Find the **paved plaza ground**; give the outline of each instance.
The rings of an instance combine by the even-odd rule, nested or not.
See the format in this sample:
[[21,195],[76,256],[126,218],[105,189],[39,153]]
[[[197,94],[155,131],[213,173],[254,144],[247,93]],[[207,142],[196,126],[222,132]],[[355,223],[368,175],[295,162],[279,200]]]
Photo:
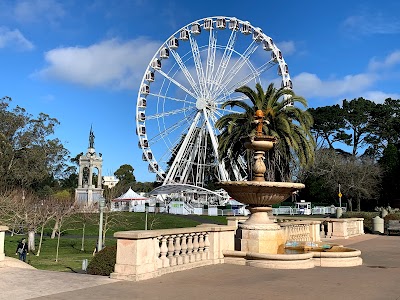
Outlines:
[[349,299],[376,300],[400,300],[400,236],[381,236],[368,234],[346,240],[333,240],[338,243],[362,250],[363,265],[358,267],[344,268],[317,268],[304,270],[275,270],[233,265],[220,265],[208,266],[166,275],[157,278],[139,282],[116,281],[105,277],[88,275],[6,267],[0,269],[0,299],[14,300],[35,299],[46,299],[50,300],[73,299],[97,300],[108,299],[187,299],[191,300],[200,299],[277,299],[281,300],[292,299],[345,300]]

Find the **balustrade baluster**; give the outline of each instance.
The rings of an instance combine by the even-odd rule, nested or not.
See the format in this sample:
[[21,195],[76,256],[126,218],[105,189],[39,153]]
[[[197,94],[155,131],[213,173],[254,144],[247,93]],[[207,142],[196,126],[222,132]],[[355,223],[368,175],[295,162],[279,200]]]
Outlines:
[[189,257],[189,262],[194,262],[195,260],[195,256],[193,254],[193,236],[194,234],[192,233],[190,234],[188,234],[188,241],[187,245],[188,249],[187,248],[187,253]]
[[176,235],[170,235],[168,239],[168,257],[170,264],[170,266],[175,266],[176,264],[176,260],[174,256],[175,247],[174,244],[174,240]]
[[169,261],[169,260],[167,257],[168,249],[167,244],[167,240],[169,236],[162,236],[161,239],[160,256],[160,258],[162,262],[162,267],[165,268],[170,266]]
[[177,265],[181,265],[183,262],[181,254],[181,240],[182,234],[178,234],[175,239],[175,251],[174,255],[176,259],[176,263]]
[[207,231],[205,234],[204,246],[205,258],[205,259],[209,259],[209,254],[210,256],[209,251],[210,243],[209,238],[209,234]]
[[187,264],[189,261],[189,256],[187,255],[188,245],[187,247],[187,242],[188,234],[183,234],[181,242],[181,253],[183,264]]
[[326,237],[325,234],[325,227],[324,223],[321,223],[320,226],[320,236],[322,237]]
[[199,249],[199,245],[198,238],[199,238],[198,233],[195,233],[193,237],[193,254],[195,258],[195,261],[199,261],[200,260],[199,251],[198,253]]
[[199,233],[199,259],[202,260],[204,259],[204,232],[200,232],[202,233]]

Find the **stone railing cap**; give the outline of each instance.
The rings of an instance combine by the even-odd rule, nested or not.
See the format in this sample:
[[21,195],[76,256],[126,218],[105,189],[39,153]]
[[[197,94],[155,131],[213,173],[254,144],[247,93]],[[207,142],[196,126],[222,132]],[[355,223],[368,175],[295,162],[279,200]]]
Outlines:
[[329,218],[331,217],[323,218],[307,218],[289,217],[282,217],[276,216],[277,219],[282,220],[294,220],[298,221],[307,220],[326,221],[340,222],[359,221],[364,220],[364,218]]
[[280,222],[276,223],[279,224],[281,226],[289,226],[295,224],[321,224],[322,221],[318,220],[298,220],[294,221]]
[[236,226],[220,225],[203,224],[196,227],[167,229],[151,230],[127,231],[122,231],[114,233],[114,237],[122,239],[142,239],[151,238],[168,235],[187,234],[191,233],[208,232],[215,232],[232,231],[236,231]]
[[0,225],[0,231],[5,231],[9,230],[9,227],[7,226]]

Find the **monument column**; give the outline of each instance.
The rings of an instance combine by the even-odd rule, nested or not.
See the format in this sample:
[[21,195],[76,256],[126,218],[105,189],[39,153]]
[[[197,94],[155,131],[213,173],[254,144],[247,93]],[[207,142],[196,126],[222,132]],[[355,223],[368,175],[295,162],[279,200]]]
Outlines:
[[[90,206],[97,203],[102,196],[103,195],[103,191],[101,187],[102,177],[102,157],[101,153],[97,154],[94,147],[94,140],[95,136],[91,127],[89,137],[89,143],[86,155],[81,155],[79,159],[79,166],[78,187],[75,193],[76,200],[78,205],[86,206]],[[83,184],[84,178],[84,170],[86,167],[88,172],[89,172],[87,180],[87,186]],[[98,171],[98,179],[97,183],[94,183],[93,172],[96,167]]]
[[79,170],[78,184],[78,188],[82,188],[83,184],[83,170],[80,165]]
[[102,187],[101,183],[102,185],[102,169],[100,165],[98,168],[98,175],[97,188],[101,188]]
[[89,188],[93,188],[93,168],[91,164],[89,167],[89,175],[88,186]]

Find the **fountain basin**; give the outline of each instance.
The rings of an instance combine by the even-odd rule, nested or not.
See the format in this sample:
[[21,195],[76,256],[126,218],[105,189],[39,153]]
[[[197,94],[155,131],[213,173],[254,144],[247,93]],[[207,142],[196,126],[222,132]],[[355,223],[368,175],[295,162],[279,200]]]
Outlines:
[[268,206],[282,202],[291,196],[296,190],[302,189],[306,186],[302,183],[280,182],[252,181],[227,181],[223,182],[219,182],[218,186],[224,189],[233,198],[245,204],[256,207]]
[[339,246],[335,246],[330,249],[326,251],[320,252],[313,252],[313,259],[316,266],[325,267],[350,267],[362,265],[361,251],[353,248],[343,247]]
[[293,254],[274,254],[256,253],[240,251],[224,251],[224,262],[230,264],[244,265],[262,268],[277,269],[305,269],[314,268],[315,266],[322,267],[350,267],[362,265],[361,251],[356,249],[339,246],[333,246],[333,247],[322,252],[318,249],[317,251],[309,250],[303,253]]
[[276,137],[261,135],[262,136],[256,136],[252,137],[246,141],[245,140],[244,146],[248,149],[250,149],[258,151],[268,151],[273,148],[274,144],[278,141]]

